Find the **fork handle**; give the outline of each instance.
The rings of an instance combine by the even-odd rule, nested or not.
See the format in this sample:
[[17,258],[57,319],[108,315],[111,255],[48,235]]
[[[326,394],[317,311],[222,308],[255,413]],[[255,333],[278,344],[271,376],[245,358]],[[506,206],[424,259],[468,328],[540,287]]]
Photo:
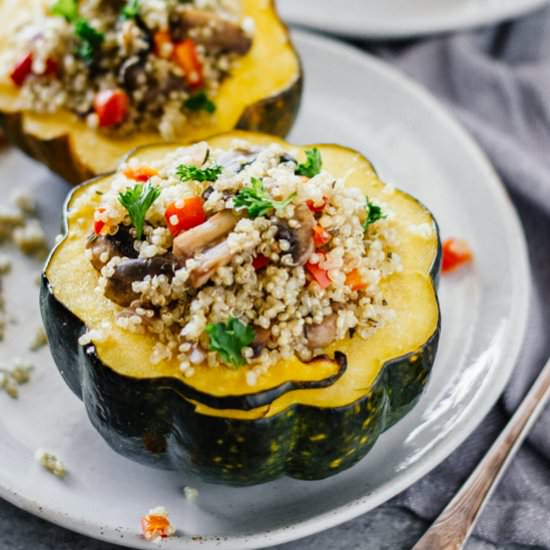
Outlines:
[[543,410],[550,397],[550,360],[548,360],[532,387],[503,431],[463,486],[412,550],[459,550],[463,548],[488,500],[506,468],[524,440],[527,434]]

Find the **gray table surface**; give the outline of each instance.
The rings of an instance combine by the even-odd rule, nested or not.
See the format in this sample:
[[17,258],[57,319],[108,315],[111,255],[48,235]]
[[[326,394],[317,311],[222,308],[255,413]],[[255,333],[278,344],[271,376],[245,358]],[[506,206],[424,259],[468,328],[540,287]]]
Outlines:
[[[418,518],[406,510],[385,505],[350,522],[303,540],[275,547],[276,550],[409,550],[428,525],[425,521]],[[90,539],[63,529],[18,509],[0,499],[0,550],[116,550],[121,547]],[[466,550],[536,550],[536,547],[515,546],[496,546],[474,538],[468,544]]]

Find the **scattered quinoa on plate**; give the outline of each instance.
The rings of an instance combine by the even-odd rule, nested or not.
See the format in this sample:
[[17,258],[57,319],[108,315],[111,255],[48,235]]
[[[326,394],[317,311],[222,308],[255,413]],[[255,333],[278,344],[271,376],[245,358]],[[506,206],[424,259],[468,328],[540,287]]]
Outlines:
[[[153,363],[176,358],[185,376],[192,377],[198,364],[229,368],[248,367],[247,382],[254,386],[258,376],[282,359],[295,356],[309,362],[333,342],[356,334],[366,339],[395,315],[379,287],[382,279],[401,269],[400,256],[391,250],[397,239],[389,207],[371,202],[359,189],[345,186],[345,182],[323,169],[319,149],[307,150],[307,158],[301,163],[279,145],[259,146],[235,139],[229,149],[216,149],[203,142],[177,150],[160,160],[144,165],[133,159],[121,166],[108,190],[100,196],[87,249],[88,259],[100,274],[96,291],[120,306],[115,323],[128,331],[154,334],[157,341],[151,359]],[[86,333],[81,339],[83,346],[101,335]]]
[[114,0],[57,0],[44,3],[42,16],[24,24],[18,33],[14,34],[9,49],[2,53],[0,69],[21,91],[22,108],[32,111],[50,113],[66,109],[84,120],[92,128],[118,135],[128,135],[137,131],[156,131],[169,140],[175,137],[188,120],[199,124],[207,117],[215,116],[217,92],[220,84],[252,46],[255,22],[241,15],[239,0]]

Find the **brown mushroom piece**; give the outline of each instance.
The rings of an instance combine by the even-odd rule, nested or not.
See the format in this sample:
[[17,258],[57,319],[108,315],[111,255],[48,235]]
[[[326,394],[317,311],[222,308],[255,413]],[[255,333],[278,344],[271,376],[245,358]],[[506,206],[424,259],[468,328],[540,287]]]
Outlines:
[[191,271],[189,280],[193,288],[199,288],[208,282],[218,268],[225,266],[231,262],[235,254],[230,248],[227,239],[209,249],[197,258],[199,264]]
[[307,342],[307,346],[312,349],[320,349],[326,347],[335,341],[337,333],[337,316],[333,314],[324,319],[322,323],[315,325],[307,325],[305,329],[305,334]]
[[271,330],[256,326],[254,328],[255,333],[255,337],[251,345],[253,352],[253,357],[256,358],[260,356],[262,352],[267,346],[271,340]]
[[228,19],[219,16],[212,12],[193,8],[189,8],[182,11],[181,16],[181,25],[180,32],[187,33],[192,37],[195,42],[203,46],[209,50],[232,52],[242,55],[246,54],[250,49],[252,45],[252,40],[246,34],[240,25]]
[[108,278],[105,290],[105,296],[112,301],[121,306],[126,307],[130,305],[133,301],[139,298],[139,294],[134,292],[132,286],[134,282],[139,282],[144,280],[146,276],[156,276],[165,275],[170,282],[174,276],[175,271],[173,258],[170,256],[158,256],[148,259],[131,259],[125,260],[116,266],[112,277]]
[[288,223],[282,221],[278,223],[277,239],[281,240],[285,240],[289,242],[290,247],[289,251],[293,260],[293,266],[301,266],[306,264],[314,251],[313,231],[315,223],[315,219],[306,204],[300,203],[295,208],[295,218],[300,224],[298,228],[291,228]]
[[225,210],[216,214],[203,223],[193,228],[181,233],[174,239],[173,246],[173,255],[179,261],[186,259],[205,249],[230,233],[238,221],[238,217],[230,210]]
[[99,271],[114,257],[137,258],[138,254],[133,245],[133,239],[127,226],[120,226],[115,235],[106,235],[98,236],[94,235],[88,240],[87,248],[91,250],[91,262],[94,268]]

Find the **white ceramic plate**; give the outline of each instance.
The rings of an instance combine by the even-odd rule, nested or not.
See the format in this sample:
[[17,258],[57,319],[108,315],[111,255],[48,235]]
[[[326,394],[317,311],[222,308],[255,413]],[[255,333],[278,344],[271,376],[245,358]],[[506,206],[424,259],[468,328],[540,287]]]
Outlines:
[[489,24],[512,18],[544,5],[549,0],[339,0],[278,0],[278,5],[282,16],[289,22],[319,29],[336,34],[356,37],[393,39],[451,31]]
[[[413,193],[433,210],[445,234],[465,237],[475,249],[476,260],[472,268],[442,280],[440,293],[443,316],[442,340],[432,379],[419,405],[406,418],[381,437],[371,454],[354,468],[323,482],[306,482],[284,479],[262,486],[242,489],[208,485],[185,475],[147,469],[114,454],[90,426],[80,402],[64,385],[45,349],[35,356],[26,350],[33,331],[39,323],[35,279],[39,266],[14,254],[15,272],[5,281],[8,309],[19,321],[8,328],[7,340],[0,346],[0,357],[29,356],[37,366],[32,382],[23,388],[18,402],[0,393],[0,496],[33,513],[80,533],[138,548],[151,548],[139,535],[139,517],[156,505],[166,505],[178,530],[177,537],[161,543],[163,549],[217,548],[241,550],[284,542],[317,532],[366,512],[402,491],[441,462],[481,421],[503,389],[515,363],[524,334],[528,297],[528,265],[521,227],[499,180],[473,141],[428,94],[384,64],[346,46],[302,33],[295,33],[296,43],[303,57],[307,79],[303,108],[291,140],[297,143],[336,141],[359,149],[373,160],[384,179]],[[14,150],[0,155],[0,191],[3,202],[15,184],[30,189],[41,200],[41,211],[52,239],[59,226],[60,207],[67,186]],[[71,475],[62,482],[42,470],[33,457],[36,447],[50,449],[67,463]],[[200,490],[196,503],[187,502],[180,492],[184,483]]]

